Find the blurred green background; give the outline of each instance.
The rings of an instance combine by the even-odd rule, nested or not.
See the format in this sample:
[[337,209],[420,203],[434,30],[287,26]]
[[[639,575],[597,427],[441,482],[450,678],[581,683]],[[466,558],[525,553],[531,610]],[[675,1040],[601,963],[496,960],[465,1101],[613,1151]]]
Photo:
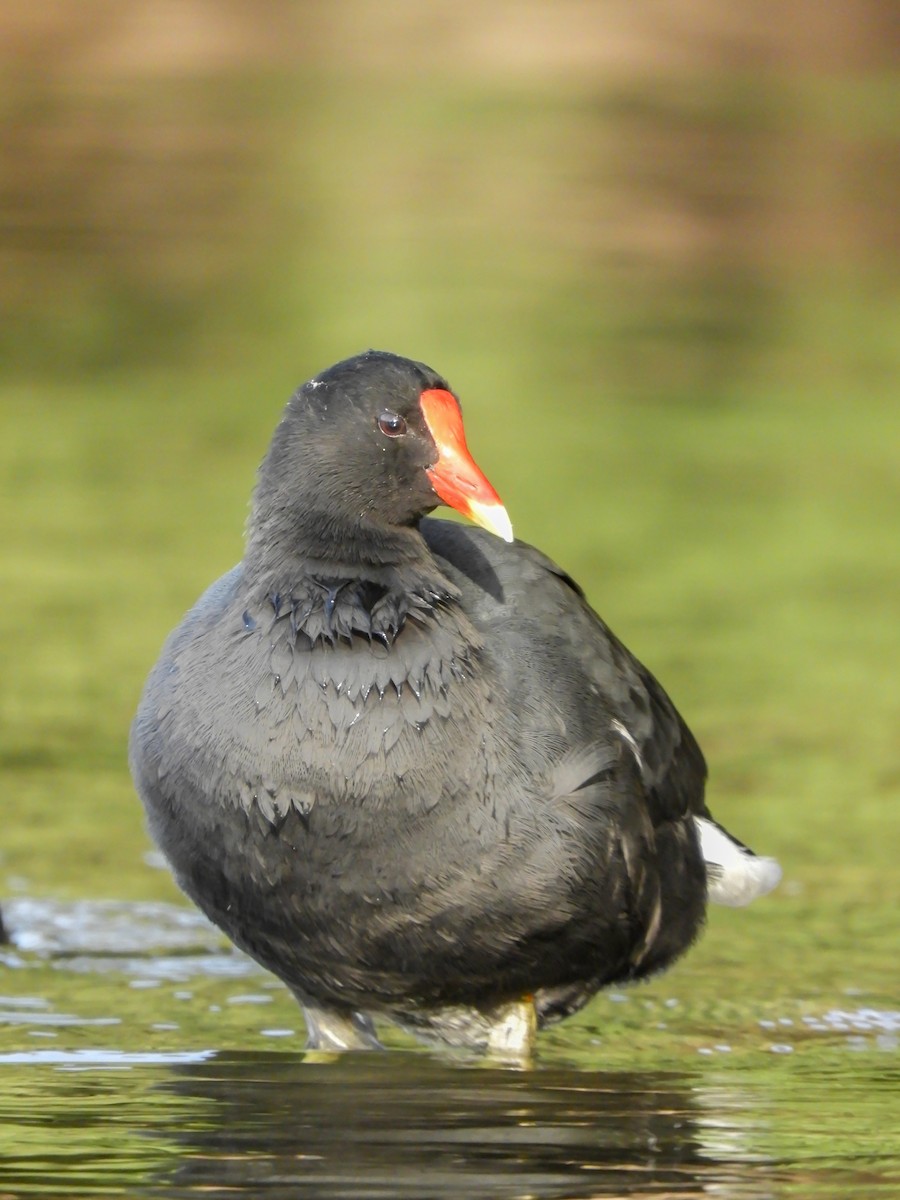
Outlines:
[[249,0],[123,5],[117,1],[7,3],[0,18],[0,328],[3,486],[0,896],[175,898],[168,876],[143,861],[148,845],[125,763],[127,729],[143,681],[165,636],[203,588],[238,559],[254,470],[292,388],[329,363],[372,345],[423,359],[445,374],[464,400],[470,445],[504,499],[519,536],[540,546],[578,578],[610,625],[662,680],[697,733],[711,763],[713,809],[741,838],[784,861],[785,885],[750,913],[717,913],[683,980],[741,956],[796,972],[786,991],[855,985],[883,996],[896,989],[898,794],[898,450],[898,97],[892,0],[803,3],[475,3]]

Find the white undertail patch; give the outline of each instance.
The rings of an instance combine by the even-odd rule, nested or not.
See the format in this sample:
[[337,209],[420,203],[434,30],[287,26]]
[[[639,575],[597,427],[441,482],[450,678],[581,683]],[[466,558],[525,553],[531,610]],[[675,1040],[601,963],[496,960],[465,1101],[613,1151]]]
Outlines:
[[700,842],[701,851],[707,867],[708,897],[711,902],[732,907],[744,906],[770,891],[780,882],[782,875],[781,867],[775,859],[756,855],[736,842],[714,822],[700,817],[694,818]]

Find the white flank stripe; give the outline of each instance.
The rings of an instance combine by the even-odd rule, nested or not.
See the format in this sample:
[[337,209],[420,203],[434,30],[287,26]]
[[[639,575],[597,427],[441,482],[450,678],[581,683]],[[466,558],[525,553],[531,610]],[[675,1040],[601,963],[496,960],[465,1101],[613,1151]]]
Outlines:
[[617,719],[613,719],[611,723],[611,728],[619,735],[629,748],[633,754],[640,771],[644,770],[642,757],[637,743],[635,739],[628,729]]

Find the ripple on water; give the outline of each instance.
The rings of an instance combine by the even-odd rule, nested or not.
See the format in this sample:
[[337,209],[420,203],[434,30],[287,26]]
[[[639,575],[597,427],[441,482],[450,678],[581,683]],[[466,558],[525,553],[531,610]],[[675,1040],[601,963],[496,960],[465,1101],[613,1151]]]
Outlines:
[[[171,904],[15,899],[4,905],[13,947],[3,952],[3,965],[10,969],[8,994],[0,997],[0,1030],[8,1030],[4,1047],[9,1053],[0,1062],[50,1064],[81,1069],[87,1064],[113,1066],[170,1061],[165,1052],[159,1060],[147,1044],[175,1039],[182,1027],[171,1019],[172,1012],[194,998],[194,991],[165,984],[215,985],[216,981],[249,980],[269,980],[255,963],[229,945],[199,911]],[[270,1003],[271,993],[244,988],[229,999],[233,1009]],[[14,985],[29,980],[36,984],[39,974],[50,971],[66,980],[60,988],[45,973],[38,987],[47,993],[16,995]],[[152,1005],[137,1009],[122,999],[123,977],[127,991],[160,995]],[[23,1035],[31,1039],[61,1039],[60,1050],[23,1048]],[[104,1039],[102,1049],[83,1045],[89,1037]],[[121,1027],[110,1046],[111,1035],[99,1032]]]
[[198,910],[160,902],[129,903],[125,902],[79,900],[67,902],[53,900],[21,898],[5,901],[4,909],[12,943],[19,951],[62,955],[93,954],[126,955],[170,953],[209,950],[221,947],[223,937]]
[[149,988],[164,982],[185,982],[197,978],[239,979],[261,975],[260,967],[225,941],[220,932],[196,909],[158,902],[132,903],[109,901],[68,901],[17,899],[6,902],[5,911],[13,948],[20,953],[6,964],[10,966],[24,966],[22,955],[35,955],[62,967],[66,972],[96,974],[115,972],[130,976],[133,988]]
[[205,1050],[186,1052],[132,1052],[90,1048],[82,1050],[51,1050],[37,1049],[30,1051],[0,1053],[0,1065],[22,1065],[47,1066],[68,1070],[94,1070],[127,1069],[138,1066],[169,1066],[203,1062],[216,1054],[214,1050]]

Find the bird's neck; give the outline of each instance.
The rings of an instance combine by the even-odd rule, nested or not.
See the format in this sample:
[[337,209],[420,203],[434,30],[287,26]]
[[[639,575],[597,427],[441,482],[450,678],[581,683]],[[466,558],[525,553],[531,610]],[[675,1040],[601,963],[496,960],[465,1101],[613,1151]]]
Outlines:
[[272,506],[253,510],[248,525],[244,563],[256,571],[277,570],[288,563],[292,569],[321,564],[333,565],[352,573],[399,568],[431,557],[417,526],[385,526],[362,514],[353,522],[310,508],[300,514]]
[[293,629],[312,643],[350,637],[357,634],[391,643],[408,620],[425,617],[436,609],[453,603],[460,593],[440,569],[417,527],[387,528],[370,525],[354,530],[320,521],[293,522],[290,528],[281,528],[277,520],[258,520],[255,513],[250,522],[243,569],[251,588],[250,611],[264,616],[287,617]]

